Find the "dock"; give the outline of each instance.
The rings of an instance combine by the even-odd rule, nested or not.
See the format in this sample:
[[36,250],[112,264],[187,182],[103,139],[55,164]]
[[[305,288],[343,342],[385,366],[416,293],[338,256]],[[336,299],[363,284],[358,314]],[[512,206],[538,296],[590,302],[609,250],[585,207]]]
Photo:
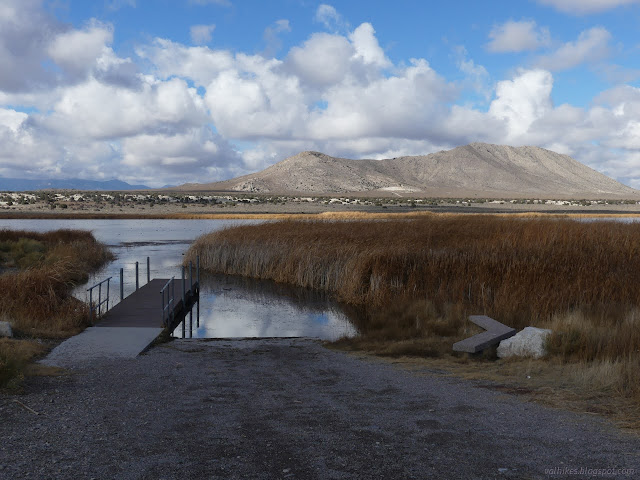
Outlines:
[[[199,298],[199,285],[197,281],[191,285],[185,283],[185,300],[182,299],[182,281],[178,279],[153,279],[117,304],[104,315],[94,326],[100,328],[111,327],[134,328],[168,328],[171,332],[183,321],[185,317],[192,309]],[[173,301],[168,310],[164,311],[165,304],[161,300],[161,292],[164,287],[176,294]]]
[[[184,336],[187,314],[191,317],[195,305],[199,316],[199,268],[196,281],[190,273],[189,278],[185,278],[184,269],[182,279],[151,279],[110,309],[108,300],[109,288],[105,288],[107,299],[98,296],[97,301],[91,304],[92,315],[97,314],[94,326],[88,328],[79,334],[66,340],[56,347],[40,362],[47,365],[69,368],[80,368],[92,361],[119,358],[133,358],[148,349],[158,336],[165,332],[171,333],[182,323]],[[101,315],[97,308],[104,304],[107,311]],[[136,287],[138,283],[136,275]]]

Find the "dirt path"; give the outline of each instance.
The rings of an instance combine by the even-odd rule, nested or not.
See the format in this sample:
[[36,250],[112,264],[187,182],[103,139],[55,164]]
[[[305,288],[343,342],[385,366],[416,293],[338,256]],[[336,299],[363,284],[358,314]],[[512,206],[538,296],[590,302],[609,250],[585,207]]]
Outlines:
[[[179,340],[155,348],[139,358],[98,362],[81,371],[58,377],[42,377],[30,381],[25,396],[0,395],[0,479],[74,479],[78,478],[163,479],[211,478],[252,479],[296,478],[300,479],[511,478],[586,478],[594,475],[571,475],[569,469],[635,469],[635,473],[611,470],[603,478],[635,478],[640,470],[640,437],[620,432],[603,420],[546,408],[463,381],[426,372],[409,372],[384,362],[332,351],[311,340],[192,341]],[[15,400],[41,414],[33,414]]]

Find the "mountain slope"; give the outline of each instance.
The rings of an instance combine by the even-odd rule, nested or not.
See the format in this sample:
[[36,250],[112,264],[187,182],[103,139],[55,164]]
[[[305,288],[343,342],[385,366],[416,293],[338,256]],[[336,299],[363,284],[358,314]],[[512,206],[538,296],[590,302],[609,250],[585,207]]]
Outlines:
[[213,184],[189,184],[181,187],[187,190],[226,190],[242,192],[294,194],[357,194],[461,197],[468,196],[493,197],[621,198],[639,198],[640,192],[624,185],[576,161],[570,157],[537,147],[515,147],[476,143],[423,156],[411,156],[380,160],[353,160],[332,157],[318,152],[304,152],[286,159],[260,172]]

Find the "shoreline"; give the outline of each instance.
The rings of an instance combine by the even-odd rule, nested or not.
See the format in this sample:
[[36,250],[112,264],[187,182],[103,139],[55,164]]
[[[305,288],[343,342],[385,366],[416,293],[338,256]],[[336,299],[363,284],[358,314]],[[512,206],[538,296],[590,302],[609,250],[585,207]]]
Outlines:
[[76,220],[115,219],[165,219],[169,220],[240,219],[300,219],[304,220],[342,218],[418,218],[431,215],[487,215],[522,216],[566,217],[575,218],[600,218],[604,217],[623,218],[640,217],[640,205],[609,205],[587,206],[580,208],[552,205],[491,204],[466,206],[454,204],[412,208],[401,206],[371,206],[287,204],[283,205],[240,205],[226,206],[222,209],[208,207],[204,205],[190,205],[186,208],[177,208],[173,205],[158,206],[152,210],[143,206],[136,206],[126,213],[120,209],[103,207],[68,211],[43,210],[43,207],[23,206],[0,209],[0,219],[65,219]]

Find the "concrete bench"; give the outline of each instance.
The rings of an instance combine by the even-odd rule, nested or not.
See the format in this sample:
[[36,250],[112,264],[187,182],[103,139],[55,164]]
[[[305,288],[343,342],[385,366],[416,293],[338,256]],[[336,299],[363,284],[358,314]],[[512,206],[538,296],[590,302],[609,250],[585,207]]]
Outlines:
[[464,340],[458,342],[453,345],[453,350],[458,352],[475,353],[479,352],[491,346],[499,343],[499,342],[516,334],[516,330],[505,325],[485,315],[470,315],[469,320],[475,324],[487,330]]

